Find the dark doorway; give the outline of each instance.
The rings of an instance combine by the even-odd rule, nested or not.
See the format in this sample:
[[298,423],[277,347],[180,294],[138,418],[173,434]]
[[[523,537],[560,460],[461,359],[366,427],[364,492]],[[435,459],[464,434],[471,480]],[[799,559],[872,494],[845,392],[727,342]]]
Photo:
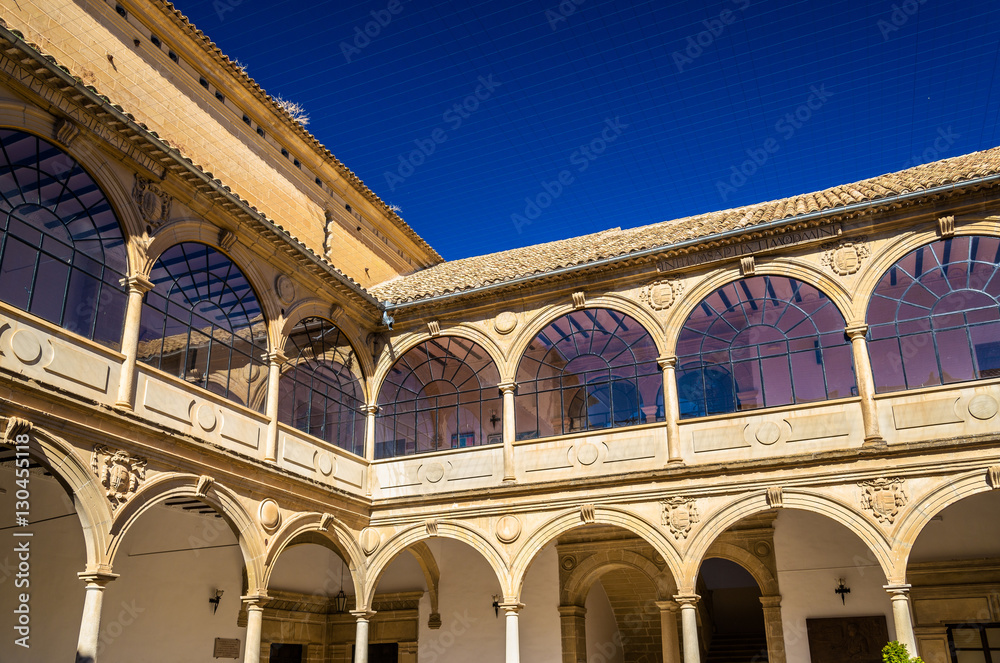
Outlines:
[[303,663],[303,644],[272,643],[270,646],[270,652],[269,659],[270,663]]
[[[368,663],[398,663],[398,643],[381,643],[377,644],[370,644],[368,650]],[[352,645],[352,660],[354,660],[355,647]]]

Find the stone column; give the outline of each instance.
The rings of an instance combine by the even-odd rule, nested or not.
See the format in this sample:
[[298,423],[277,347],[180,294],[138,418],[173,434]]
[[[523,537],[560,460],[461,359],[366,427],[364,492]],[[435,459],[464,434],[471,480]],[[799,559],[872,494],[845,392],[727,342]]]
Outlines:
[[678,603],[671,601],[657,601],[656,605],[660,610],[662,655],[664,663],[681,663],[680,644],[678,640],[677,619]]
[[786,663],[786,658],[783,635],[783,628],[780,605],[781,599],[780,594],[770,596],[761,596],[759,600],[763,607],[768,659],[768,663]]
[[514,454],[513,445],[516,436],[515,419],[515,397],[516,383],[508,382],[497,385],[503,397],[502,416],[502,427],[504,482],[511,482],[516,480],[514,469]]
[[279,390],[280,367],[288,358],[280,351],[270,351],[261,356],[268,365],[268,378],[266,400],[266,415],[268,419],[268,426],[264,460],[273,463],[277,463]]
[[124,359],[121,372],[116,406],[121,408],[132,409],[135,385],[135,372],[142,307],[142,302],[144,294],[153,288],[154,284],[145,276],[141,274],[136,274],[120,280],[121,286],[128,286],[128,295],[121,349]]
[[247,615],[247,626],[244,663],[260,663],[263,610],[264,603],[268,600],[266,595],[250,595],[240,597],[246,605]]
[[398,663],[417,663],[418,644],[415,640],[411,642],[400,642],[398,652]]
[[375,479],[372,464],[375,454],[376,422],[376,417],[380,408],[376,405],[367,405],[362,408],[366,415],[365,439],[364,444],[364,457],[367,462],[366,479],[366,496],[371,497]]
[[559,606],[561,629],[562,653],[562,663],[587,663],[587,647],[585,621],[586,611],[585,607],[573,605]]
[[357,619],[356,627],[355,652],[354,663],[367,663],[368,659],[368,649],[369,623],[371,619],[376,613],[369,610],[354,610],[349,612]]
[[701,596],[694,594],[681,594],[673,597],[680,607],[682,629],[683,663],[700,663],[700,646],[697,623],[697,602]]
[[886,444],[880,433],[874,383],[866,337],[868,326],[861,323],[855,323],[848,326],[845,330],[846,335],[850,338],[852,346],[852,353],[858,391],[861,401],[862,414],[865,433],[864,438],[864,446],[882,446]]
[[911,657],[918,656],[910,611],[909,592],[911,585],[907,584],[890,584],[883,587],[889,593],[892,603],[893,617],[897,640],[906,647]]
[[505,617],[506,636],[505,643],[505,663],[520,663],[518,620],[518,613],[525,605],[518,603],[502,603],[498,606],[504,611]]
[[667,439],[667,446],[668,464],[683,464],[683,459],[681,454],[679,428],[678,423],[680,416],[675,370],[676,356],[664,356],[656,359],[663,373],[663,394]]
[[84,572],[78,573],[78,577],[86,583],[85,599],[78,641],[76,663],[94,663],[97,659],[103,598],[105,587],[119,575],[108,572]]

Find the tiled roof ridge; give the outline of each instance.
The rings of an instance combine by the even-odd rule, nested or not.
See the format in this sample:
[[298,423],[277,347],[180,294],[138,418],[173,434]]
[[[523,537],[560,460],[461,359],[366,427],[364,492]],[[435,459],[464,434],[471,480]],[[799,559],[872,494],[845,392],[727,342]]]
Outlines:
[[361,194],[384,213],[396,226],[439,261],[443,261],[442,257],[401,217],[309,131],[291,117],[287,110],[283,107],[252,78],[214,43],[204,32],[196,27],[173,3],[166,0],[150,0],[156,5],[196,42],[211,57],[219,64],[229,69],[253,93],[269,105],[279,118],[322,157],[330,161],[343,178],[351,184]]
[[[391,305],[451,294],[547,273],[559,269],[586,265],[604,259],[623,258],[636,252],[674,245],[682,242],[809,214],[828,213],[835,216],[838,209],[858,203],[876,203],[880,200],[1000,173],[1000,147],[994,147],[815,191],[728,209],[701,213],[676,219],[670,219],[624,230],[616,229],[442,263],[403,277],[381,283],[370,288],[372,294]],[[587,246],[587,241],[601,238],[602,247]]]

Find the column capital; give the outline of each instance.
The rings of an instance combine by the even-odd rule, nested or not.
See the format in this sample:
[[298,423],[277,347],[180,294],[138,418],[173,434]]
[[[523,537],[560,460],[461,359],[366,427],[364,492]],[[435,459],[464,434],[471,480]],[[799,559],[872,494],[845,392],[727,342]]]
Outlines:
[[773,595],[769,596],[764,596],[758,597],[764,609],[773,608],[780,608],[782,598],[781,595]]
[[288,357],[280,350],[269,350],[261,355],[261,358],[270,365],[281,364],[287,361]]
[[654,602],[661,612],[674,612],[678,611],[680,606],[676,601],[668,600],[662,601],[656,601]]
[[523,603],[513,602],[504,602],[506,603],[501,603],[497,606],[504,610],[508,614],[516,614],[525,607]]
[[678,603],[681,609],[688,608],[695,608],[697,603],[701,599],[700,595],[695,594],[679,594],[674,596],[674,600]]
[[911,584],[888,584],[883,586],[885,590],[889,593],[892,600],[897,600],[901,599],[908,600],[908,594],[911,588]]
[[847,325],[845,329],[845,334],[852,340],[865,338],[869,328],[868,325],[861,322],[854,322]]
[[498,384],[497,386],[501,393],[505,394],[510,393],[514,393],[516,389],[517,383],[513,381],[508,382],[503,382]]
[[380,409],[378,405],[369,405],[367,404],[362,406],[361,410],[367,415],[377,415]]
[[362,622],[362,621],[367,622],[371,620],[375,616],[376,612],[371,610],[364,609],[360,610],[352,610],[348,612],[355,617],[357,621]]
[[120,285],[128,288],[130,293],[135,292],[143,294],[154,288],[155,284],[146,276],[140,273],[135,273],[119,280]]
[[97,587],[103,590],[108,584],[119,577],[119,575],[109,571],[86,571],[77,573],[78,577],[86,583],[88,587]]
[[264,604],[270,599],[265,592],[254,594],[241,596],[241,601],[246,604],[247,610],[263,610]]
[[656,361],[661,370],[664,370],[668,368],[674,368],[676,365],[677,357],[672,355],[666,355],[657,357]]
[[587,611],[584,606],[570,605],[561,605],[558,609],[560,616],[567,616],[584,618]]

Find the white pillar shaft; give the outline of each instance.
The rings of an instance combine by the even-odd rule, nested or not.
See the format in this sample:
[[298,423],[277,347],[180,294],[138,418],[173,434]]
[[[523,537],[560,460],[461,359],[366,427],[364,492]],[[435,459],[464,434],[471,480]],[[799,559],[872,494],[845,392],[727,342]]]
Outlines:
[[259,663],[261,651],[261,641],[262,627],[263,607],[256,604],[252,604],[247,607],[248,614],[247,621],[246,643],[244,663]]
[[506,630],[505,653],[506,651],[505,663],[520,663],[519,648],[518,615],[517,610],[507,610],[505,618]]
[[678,397],[676,384],[675,367],[676,359],[672,357],[664,357],[659,359],[663,380],[663,398],[666,427],[668,463],[677,464],[684,463],[681,455],[679,427],[678,422],[680,417]]
[[905,645],[911,657],[918,655],[911,617],[908,593],[907,589],[901,590],[894,588],[887,588],[891,595],[894,624],[896,632],[896,640]]
[[862,417],[865,430],[865,444],[877,444],[882,442],[875,399],[875,392],[873,374],[865,336],[867,330],[867,326],[856,326],[847,328],[847,333],[851,339],[853,359],[859,398],[861,398]]
[[358,618],[356,628],[355,651],[354,663],[367,663],[368,659],[368,646],[369,624],[368,619]]
[[700,648],[697,625],[697,609],[695,603],[683,603],[680,610],[681,614],[683,646],[683,663],[700,663]]
[[97,659],[97,651],[99,640],[102,606],[105,586],[94,583],[88,583],[86,588],[85,599],[79,636],[76,659],[77,663],[94,663]]
[[374,471],[372,464],[375,454],[375,446],[377,414],[378,410],[377,406],[368,406],[366,409],[366,420],[364,450],[364,456],[367,462],[366,479],[366,496],[371,497],[374,485]]
[[265,446],[265,461],[277,462],[278,430],[279,390],[280,372],[280,364],[277,359],[269,357],[268,377],[266,401],[266,414],[268,422],[267,440]]
[[122,340],[122,353],[124,357],[120,378],[117,405],[131,409],[134,391],[136,361],[142,308],[142,300],[145,290],[134,286],[130,284]]
[[514,384],[505,384],[500,387],[503,395],[502,418],[502,433],[503,451],[504,481],[512,481],[516,479],[514,471],[514,456],[513,443],[516,436],[515,421],[515,407]]

